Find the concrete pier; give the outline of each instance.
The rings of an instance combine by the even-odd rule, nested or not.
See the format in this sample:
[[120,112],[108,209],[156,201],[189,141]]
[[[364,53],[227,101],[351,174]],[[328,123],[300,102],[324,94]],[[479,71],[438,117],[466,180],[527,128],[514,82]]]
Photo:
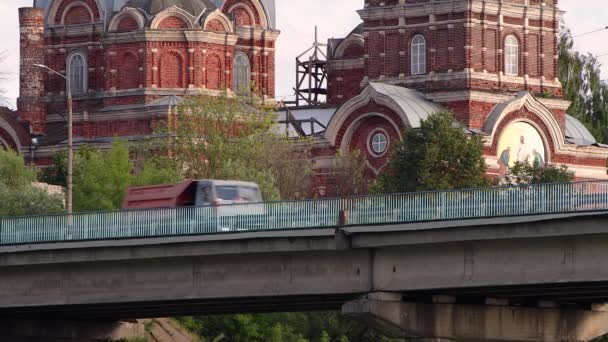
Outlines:
[[608,333],[608,312],[589,310],[575,310],[560,308],[536,308],[507,306],[497,301],[489,300],[490,305],[475,305],[410,303],[373,296],[347,303],[341,309],[344,315],[361,321],[392,337],[419,339],[442,339],[477,342],[484,341],[533,342],[571,342],[588,341]]

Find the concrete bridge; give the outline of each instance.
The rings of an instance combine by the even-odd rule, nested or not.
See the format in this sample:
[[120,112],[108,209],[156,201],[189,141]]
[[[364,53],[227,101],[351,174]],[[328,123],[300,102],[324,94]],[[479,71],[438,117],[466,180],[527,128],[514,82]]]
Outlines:
[[0,328],[6,337],[19,330],[11,328],[27,322],[48,322],[49,318],[60,320],[112,320],[180,315],[313,310],[336,310],[374,326],[390,335],[411,338],[438,338],[468,341],[586,341],[608,332],[608,314],[604,305],[608,298],[608,211],[586,212],[370,225],[344,225],[329,228],[240,232],[220,234],[6,244],[0,247],[0,315],[7,323]]

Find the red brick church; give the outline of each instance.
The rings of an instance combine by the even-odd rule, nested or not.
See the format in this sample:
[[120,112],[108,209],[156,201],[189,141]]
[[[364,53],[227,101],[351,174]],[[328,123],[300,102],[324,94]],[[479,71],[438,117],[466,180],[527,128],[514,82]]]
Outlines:
[[[468,134],[482,135],[490,174],[501,174],[516,161],[531,160],[544,164],[567,164],[580,179],[606,179],[608,147],[599,144],[581,123],[566,113],[570,103],[564,100],[558,74],[557,44],[562,14],[558,7],[558,0],[367,0],[358,12],[363,22],[344,38],[329,40],[327,55],[327,107],[293,110],[296,119],[311,121],[311,128],[298,131],[314,138],[316,165],[323,195],[323,174],[331,167],[336,151],[358,149],[365,153],[369,175],[376,175],[386,168],[390,152],[404,129],[417,127],[430,114],[446,108],[454,112]],[[0,145],[18,150],[42,164],[48,162],[54,151],[65,148],[66,128],[65,82],[62,78],[35,68],[32,64],[44,64],[69,76],[75,98],[75,143],[106,144],[115,136],[138,140],[151,133],[155,123],[166,118],[172,107],[186,94],[215,94],[225,90],[238,94],[248,91],[251,83],[271,101],[275,93],[275,42],[279,35],[275,22],[274,0],[35,0],[34,7],[20,9],[21,39],[21,89],[17,112],[0,112]]]
[[37,68],[34,64],[45,65],[69,77],[74,101],[74,133],[76,145],[83,143],[103,145],[116,136],[137,139],[151,134],[156,122],[166,119],[169,109],[181,96],[198,94],[241,93],[251,91],[251,85],[266,98],[273,99],[275,88],[275,42],[280,32],[275,29],[275,13],[274,0],[35,0],[33,7],[19,9],[21,40],[20,93],[16,115],[4,112],[0,118],[0,145],[17,149],[27,156],[33,156],[40,165],[49,162],[53,152],[66,146],[66,81],[61,77]]

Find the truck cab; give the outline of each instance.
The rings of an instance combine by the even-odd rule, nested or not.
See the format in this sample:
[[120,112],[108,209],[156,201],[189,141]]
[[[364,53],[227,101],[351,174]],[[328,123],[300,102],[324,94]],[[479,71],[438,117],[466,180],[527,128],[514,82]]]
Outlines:
[[237,204],[258,203],[263,201],[260,189],[256,183],[249,182],[222,180],[188,180],[180,183],[134,187],[128,187],[123,206],[124,209],[149,209],[191,207],[220,206]]
[[194,205],[198,207],[204,206],[237,204],[250,203],[258,203],[263,201],[261,192],[259,187],[257,184],[249,182],[215,180],[198,180],[196,187],[196,200]]

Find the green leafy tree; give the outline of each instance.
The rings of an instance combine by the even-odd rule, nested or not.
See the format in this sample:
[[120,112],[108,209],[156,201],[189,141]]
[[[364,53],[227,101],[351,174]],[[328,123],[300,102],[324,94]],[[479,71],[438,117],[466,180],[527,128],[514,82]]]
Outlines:
[[127,143],[123,140],[114,140],[111,150],[104,152],[86,147],[79,149],[75,159],[74,168],[74,185],[73,196],[74,210],[78,212],[105,210],[113,210],[121,208],[126,188],[130,185],[130,173],[132,165],[129,159],[129,154]]
[[25,165],[24,159],[13,151],[0,149],[0,199],[0,216],[19,216],[52,213],[57,213],[64,210],[63,201],[63,196],[59,194],[50,194],[44,189],[33,184],[37,181],[37,173],[35,169]]
[[[171,183],[176,182],[182,179],[174,164],[167,158],[147,152],[141,160],[134,162],[130,160],[131,151],[126,141],[117,138],[112,144],[111,149],[104,151],[85,146],[79,148],[75,154],[74,165],[74,201],[74,210],[78,212],[109,210],[121,209],[126,189],[131,185],[145,185]],[[44,173],[44,180],[49,183],[58,185],[66,186],[67,163],[66,153],[59,153],[54,156],[55,165]],[[135,146],[132,151],[139,152],[139,148]]]
[[574,43],[571,33],[568,29],[564,29],[561,33],[560,37],[559,52],[559,78],[562,83],[564,98],[572,102],[570,107],[567,112],[581,121],[591,132],[599,142],[608,143],[608,85],[601,77],[601,64],[596,57],[590,54],[582,54],[574,50]]
[[336,312],[313,312],[309,313],[293,313],[215,316],[185,317],[177,319],[180,324],[193,333],[201,337],[203,341],[239,341],[264,342],[277,340],[283,342],[338,342],[342,341],[359,342],[394,342],[401,341],[388,338],[362,324],[345,318]]
[[574,179],[575,175],[574,171],[570,171],[566,165],[557,166],[551,165],[547,165],[543,166],[536,163],[521,162],[517,162],[508,170],[506,177],[506,182],[513,184],[532,184],[551,183],[570,182]]
[[306,184],[306,180],[311,171],[311,163],[304,156],[308,153],[305,144],[298,145],[281,135],[274,134],[272,129],[277,123],[277,117],[274,110],[253,97],[230,97],[223,95],[194,97],[186,99],[178,109],[176,115],[169,120],[166,128],[158,132],[160,137],[166,137],[164,146],[179,170],[183,170],[185,178],[196,179],[230,179],[257,182],[266,200],[276,200],[282,198],[304,198],[310,189]]
[[480,187],[488,185],[488,180],[485,175],[486,165],[483,156],[483,145],[480,137],[467,135],[459,124],[455,123],[454,116],[449,112],[443,111],[432,115],[426,120],[422,122],[420,129],[409,129],[405,131],[403,140],[397,144],[389,166],[389,171],[382,175],[374,188],[375,192],[407,192],[431,190],[441,190]]

